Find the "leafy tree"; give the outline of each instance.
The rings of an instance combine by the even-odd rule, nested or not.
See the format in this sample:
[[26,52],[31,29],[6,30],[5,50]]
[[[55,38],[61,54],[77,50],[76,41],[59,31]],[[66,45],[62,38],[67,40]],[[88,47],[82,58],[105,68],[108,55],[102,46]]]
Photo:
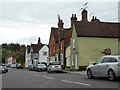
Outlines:
[[9,53],[17,50],[19,51],[21,47],[20,44],[17,43],[17,44],[12,43],[8,44],[7,43],[3,43],[2,46],[2,62],[5,63],[5,59],[8,55]]
[[22,65],[25,61],[25,49],[24,47],[22,51],[16,58],[16,62],[18,63],[22,63]]
[[8,55],[9,52],[10,54],[10,51],[5,49],[2,49],[2,63],[5,63],[5,59]]

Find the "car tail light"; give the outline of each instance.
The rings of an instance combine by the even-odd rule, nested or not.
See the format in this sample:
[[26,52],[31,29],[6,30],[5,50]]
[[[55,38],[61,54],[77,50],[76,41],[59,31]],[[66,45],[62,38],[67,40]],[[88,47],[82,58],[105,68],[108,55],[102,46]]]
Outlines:
[[60,64],[62,68],[61,61],[60,63]]
[[120,63],[116,64],[119,66],[120,66]]
[[52,67],[52,62],[51,64],[51,69]]

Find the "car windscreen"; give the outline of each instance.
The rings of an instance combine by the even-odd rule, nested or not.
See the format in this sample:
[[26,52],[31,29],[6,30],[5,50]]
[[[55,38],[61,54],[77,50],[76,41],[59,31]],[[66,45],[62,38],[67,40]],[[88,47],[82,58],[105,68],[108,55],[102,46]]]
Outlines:
[[19,65],[21,66],[21,64],[16,64]]
[[53,62],[52,65],[61,65],[60,62]]

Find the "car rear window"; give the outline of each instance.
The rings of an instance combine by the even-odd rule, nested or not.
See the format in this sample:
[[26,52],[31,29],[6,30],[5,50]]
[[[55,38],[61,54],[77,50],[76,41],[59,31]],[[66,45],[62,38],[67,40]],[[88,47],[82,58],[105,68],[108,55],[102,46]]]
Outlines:
[[45,64],[38,64],[38,66],[45,66]]
[[52,65],[60,65],[60,62],[53,62]]

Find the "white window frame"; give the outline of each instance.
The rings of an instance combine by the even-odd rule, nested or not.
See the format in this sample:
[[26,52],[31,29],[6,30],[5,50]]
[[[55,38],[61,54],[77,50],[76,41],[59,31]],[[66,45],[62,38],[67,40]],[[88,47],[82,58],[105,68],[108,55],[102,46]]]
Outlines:
[[70,45],[69,48],[69,54],[71,50],[71,49]]
[[60,57],[61,65],[63,65],[63,54],[60,54]]
[[62,49],[62,41],[61,43],[61,51]]
[[74,55],[72,55],[72,66],[74,66]]
[[75,39],[73,39],[73,49],[75,49]]

